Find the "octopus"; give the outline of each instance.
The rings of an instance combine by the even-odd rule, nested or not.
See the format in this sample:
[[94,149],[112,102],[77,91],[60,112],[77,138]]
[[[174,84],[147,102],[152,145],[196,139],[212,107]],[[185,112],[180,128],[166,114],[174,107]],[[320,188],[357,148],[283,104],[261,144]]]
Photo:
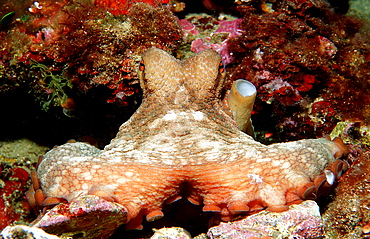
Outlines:
[[205,212],[213,212],[225,221],[231,220],[239,215],[246,215],[264,209],[275,212],[287,211],[289,205],[299,203],[307,199],[314,199],[334,184],[348,167],[348,163],[343,159],[348,152],[347,147],[339,137],[332,140],[328,137],[265,145],[258,142],[250,135],[244,132],[250,130],[250,108],[254,100],[255,92],[250,92],[250,86],[245,80],[238,80],[227,94],[223,94],[225,70],[219,54],[212,50],[205,50],[187,59],[179,60],[162,50],[155,48],[151,48],[143,53],[139,69],[140,85],[143,91],[143,102],[129,120],[121,125],[115,138],[102,150],[83,142],[66,143],[47,152],[39,163],[37,171],[32,174],[33,183],[26,195],[33,206],[37,208],[47,208],[60,203],[71,202],[82,196],[94,195],[108,201],[121,204],[127,213],[126,227],[140,229],[143,218],[150,222],[164,216],[162,209],[163,205],[185,197],[193,204],[200,205]]

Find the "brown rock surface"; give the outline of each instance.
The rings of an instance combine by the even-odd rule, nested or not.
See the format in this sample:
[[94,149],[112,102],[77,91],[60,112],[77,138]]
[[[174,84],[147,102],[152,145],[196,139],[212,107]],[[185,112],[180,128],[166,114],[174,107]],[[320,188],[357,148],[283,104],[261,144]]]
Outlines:
[[370,202],[370,151],[362,153],[342,178],[340,183],[335,190],[336,195],[335,199],[328,207],[323,216],[327,238],[341,238],[346,239],[369,238],[370,236],[368,228],[369,228],[370,218],[369,208]]

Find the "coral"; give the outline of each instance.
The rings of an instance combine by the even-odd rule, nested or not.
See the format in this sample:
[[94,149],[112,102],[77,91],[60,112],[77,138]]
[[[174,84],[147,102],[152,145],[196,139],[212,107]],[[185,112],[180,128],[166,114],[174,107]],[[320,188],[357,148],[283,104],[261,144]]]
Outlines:
[[[215,26],[219,25],[218,29],[208,37],[204,39],[198,38],[191,43],[191,50],[197,53],[203,50],[208,49],[212,49],[218,52],[222,57],[224,64],[229,64],[234,60],[232,55],[228,48],[228,41],[231,39],[241,35],[239,28],[240,22],[241,24],[241,19],[237,19],[229,21],[226,20],[218,21],[218,24]],[[214,43],[211,42],[214,41]]]
[[[47,153],[38,166],[37,176],[32,176],[33,183],[26,195],[34,207],[53,206],[71,208],[72,204],[81,200],[86,195],[94,195],[111,202],[119,203],[123,208],[126,218],[126,229],[140,229],[143,216],[150,222],[163,217],[162,207],[165,202],[169,203],[185,197],[194,204],[203,206],[202,210],[206,212],[214,212],[220,220],[230,220],[239,215],[245,215],[265,209],[269,211],[279,212],[288,210],[288,205],[300,203],[306,199],[312,199],[328,190],[348,167],[348,163],[339,159],[348,153],[347,148],[338,137],[331,141],[327,138],[303,140],[266,146],[256,141],[250,136],[240,131],[229,110],[221,101],[224,71],[220,56],[214,50],[206,50],[190,58],[180,61],[160,49],[151,48],[143,54],[139,75],[144,97],[142,104],[132,117],[120,127],[116,137],[102,151],[86,143],[72,142],[56,147]],[[84,215],[78,225],[84,225]]]
[[[303,1],[288,0],[284,1],[269,1],[263,4],[258,4],[253,1],[243,2],[237,9],[243,20],[240,26],[240,31],[242,35],[229,40],[228,47],[233,54],[236,63],[228,67],[229,76],[228,81],[233,81],[240,78],[248,80],[255,84],[259,92],[254,113],[255,130],[273,133],[275,140],[299,139],[308,135],[315,137],[321,136],[335,127],[336,123],[342,119],[368,121],[370,99],[369,94],[369,63],[368,59],[370,52],[368,35],[360,31],[361,21],[353,17],[347,17],[334,12],[326,1]],[[277,127],[270,125],[265,121],[278,122]]]

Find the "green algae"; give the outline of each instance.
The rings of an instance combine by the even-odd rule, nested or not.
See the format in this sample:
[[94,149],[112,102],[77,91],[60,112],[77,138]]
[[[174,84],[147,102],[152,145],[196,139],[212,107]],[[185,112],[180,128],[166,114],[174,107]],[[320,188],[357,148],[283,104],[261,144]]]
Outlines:
[[64,90],[67,88],[72,88],[73,86],[70,79],[64,76],[64,69],[61,74],[54,74],[46,65],[33,61],[33,64],[31,65],[31,69],[35,69],[39,71],[41,76],[43,80],[46,84],[45,88],[51,92],[46,99],[41,101],[41,106],[42,110],[46,111],[52,106],[60,106],[66,101],[68,97]]

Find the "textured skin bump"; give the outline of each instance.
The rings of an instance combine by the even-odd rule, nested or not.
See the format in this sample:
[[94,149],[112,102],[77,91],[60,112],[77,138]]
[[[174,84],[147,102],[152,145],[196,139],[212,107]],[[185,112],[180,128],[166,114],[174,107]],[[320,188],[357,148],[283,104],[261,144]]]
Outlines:
[[145,214],[150,221],[162,216],[161,207],[166,200],[171,201],[178,198],[182,186],[187,184],[190,202],[198,204],[203,203],[204,210],[219,213],[223,219],[228,220],[238,213],[259,210],[266,208],[272,211],[284,211],[290,202],[312,196],[325,179],[325,170],[330,170],[335,158],[344,147],[325,138],[304,140],[265,146],[237,129],[237,125],[223,107],[220,97],[223,81],[218,72],[221,57],[213,50],[206,50],[188,59],[180,61],[163,51],[153,47],[143,54],[144,69],[140,83],[144,93],[143,103],[132,117],[121,126],[117,135],[102,151],[85,143],[67,143],[49,151],[39,165],[37,172],[45,198],[63,198],[70,202],[82,195],[93,194],[122,204],[128,210],[128,221],[133,220],[136,224]]

